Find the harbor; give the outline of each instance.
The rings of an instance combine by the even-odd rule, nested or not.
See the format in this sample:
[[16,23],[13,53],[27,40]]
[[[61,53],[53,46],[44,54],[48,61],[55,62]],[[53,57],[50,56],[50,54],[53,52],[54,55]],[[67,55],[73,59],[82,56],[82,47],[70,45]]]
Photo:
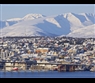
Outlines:
[[35,64],[33,63],[30,65],[24,62],[4,62],[6,63],[2,62],[0,63],[5,65],[1,66],[0,65],[1,70],[5,72],[9,71],[13,72],[11,71],[18,71],[16,72],[20,71],[18,72],[23,71],[54,71],[63,72],[61,71],[65,72],[68,71],[66,72],[80,71],[94,71],[91,69],[92,65],[88,65],[78,64],[67,64],[53,63],[37,63]]
[[95,72],[85,71],[79,71],[69,72],[65,72],[51,71],[39,71],[41,72],[37,71],[32,71],[34,72],[29,71],[25,72],[25,71],[18,72],[14,71],[13,72],[9,72],[3,73],[5,72],[0,71],[0,78],[95,78]]

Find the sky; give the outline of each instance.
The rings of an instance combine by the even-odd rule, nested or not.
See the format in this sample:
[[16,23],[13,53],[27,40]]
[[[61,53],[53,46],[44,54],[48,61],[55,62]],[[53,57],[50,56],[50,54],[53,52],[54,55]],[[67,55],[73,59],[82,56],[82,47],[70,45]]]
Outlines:
[[95,4],[0,4],[0,20],[5,20],[13,18],[21,18],[28,14],[33,13],[41,14],[44,15],[48,16],[53,15],[55,15],[59,14],[72,12],[73,13],[94,13],[95,11]]

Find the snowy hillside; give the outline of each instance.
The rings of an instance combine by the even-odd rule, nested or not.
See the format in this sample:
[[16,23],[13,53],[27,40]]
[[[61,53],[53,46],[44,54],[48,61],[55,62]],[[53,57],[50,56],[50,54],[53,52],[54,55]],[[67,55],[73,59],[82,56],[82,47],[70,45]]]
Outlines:
[[67,36],[74,37],[81,37],[88,38],[92,37],[95,38],[95,24],[91,25],[80,29],[75,30],[68,34]]
[[[27,35],[28,36],[58,36],[63,35],[72,36],[76,35],[77,36],[81,35],[82,36],[81,34],[84,33],[86,33],[90,30],[92,31],[94,30],[95,18],[95,14],[87,13],[81,13],[77,14],[73,13],[65,13],[63,14],[51,16],[46,16],[39,14],[29,14],[25,16],[22,18],[18,18],[8,19],[7,22],[7,27],[4,27],[2,30],[2,35],[5,36],[23,36]],[[12,24],[9,22],[13,22],[15,24],[10,25]],[[88,34],[91,35],[92,33],[90,34],[90,31]],[[86,37],[87,34],[85,34]],[[89,26],[89,30],[88,29]]]
[[22,21],[31,20],[43,17],[45,17],[45,15],[37,14],[28,14],[22,18],[14,18],[8,19],[4,21],[0,21],[0,26],[1,24],[0,28],[4,28],[5,27],[10,26],[17,23]]
[[2,28],[10,26],[19,22],[15,21],[0,21],[0,28]]
[[7,21],[20,21],[22,19],[20,18],[14,18],[10,19],[5,20]]

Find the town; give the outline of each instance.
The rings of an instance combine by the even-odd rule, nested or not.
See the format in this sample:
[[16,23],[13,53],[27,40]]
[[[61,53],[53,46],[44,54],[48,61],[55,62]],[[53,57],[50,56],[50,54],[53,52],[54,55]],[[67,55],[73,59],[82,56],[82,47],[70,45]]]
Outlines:
[[[28,36],[30,37],[4,37],[0,38],[0,70],[4,70],[8,71],[15,70],[34,70],[38,69],[43,70],[41,69],[50,70],[56,71],[54,70],[60,70],[61,72],[61,68],[67,65],[81,65],[76,67],[74,66],[73,70],[77,70],[78,71],[83,70],[83,71],[87,70],[91,71],[95,71],[95,38],[80,38],[64,37],[66,36],[60,37],[54,37],[40,36],[32,37]],[[65,67],[65,69],[63,68],[64,72],[66,69]],[[67,69],[68,71],[68,68]]]

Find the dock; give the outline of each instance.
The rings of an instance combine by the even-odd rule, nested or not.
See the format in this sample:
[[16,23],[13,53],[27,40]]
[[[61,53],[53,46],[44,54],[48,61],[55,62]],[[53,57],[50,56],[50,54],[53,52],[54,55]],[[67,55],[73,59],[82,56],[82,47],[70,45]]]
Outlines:
[[[50,70],[54,70],[53,67],[53,65],[56,65],[57,67],[57,71],[61,72],[62,71],[66,71],[64,72],[69,71],[70,71],[70,72],[78,70],[78,68],[82,68],[82,67],[86,66],[84,67],[89,66],[91,65],[79,64],[69,64],[55,63],[39,63],[30,65],[25,62],[0,62],[0,64],[4,64],[2,65],[0,65],[0,69],[1,68],[3,69],[1,70],[8,71],[12,70],[12,68],[16,67],[20,70],[25,70],[25,71],[29,70],[34,71],[35,70],[39,71],[48,70],[46,71]],[[50,68],[48,67],[47,66],[47,65],[52,66]],[[40,65],[43,64],[45,65]],[[81,69],[81,70],[82,70],[83,69]]]

